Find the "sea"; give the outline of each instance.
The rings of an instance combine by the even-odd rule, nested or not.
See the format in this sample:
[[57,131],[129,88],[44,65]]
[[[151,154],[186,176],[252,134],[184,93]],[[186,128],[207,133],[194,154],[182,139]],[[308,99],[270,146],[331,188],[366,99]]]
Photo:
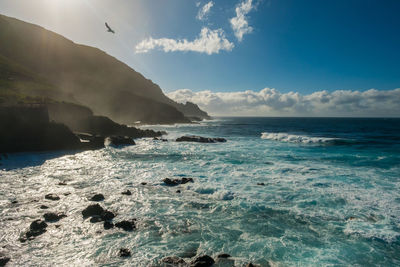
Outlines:
[[[232,256],[227,266],[244,266],[251,262],[260,266],[400,266],[400,118],[299,118],[223,117],[194,124],[150,125],[143,128],[166,131],[165,141],[149,138],[137,139],[135,146],[116,147],[108,146],[101,150],[78,152],[10,153],[6,159],[2,154],[0,170],[0,253],[10,257],[9,266],[161,266],[160,259],[169,256],[178,256],[189,262],[197,256],[206,254],[215,258],[223,252]],[[94,202],[88,200],[96,193],[102,193],[106,199],[99,204],[116,214],[115,221],[136,219],[136,229],[130,233],[117,228],[105,230],[102,223],[93,223],[82,217],[82,210]],[[55,223],[48,223],[47,232],[25,243],[18,240],[29,230],[30,223],[49,211],[63,213],[68,216]],[[176,137],[194,135],[226,138],[226,143],[201,143],[175,142]],[[176,186],[166,186],[162,180],[167,177],[173,179],[191,177],[195,182]],[[122,258],[117,255],[120,247],[131,250],[131,257]],[[43,197],[50,193],[59,195],[60,201],[51,201]],[[133,195],[120,194],[129,189]],[[44,204],[50,209],[39,209]]]

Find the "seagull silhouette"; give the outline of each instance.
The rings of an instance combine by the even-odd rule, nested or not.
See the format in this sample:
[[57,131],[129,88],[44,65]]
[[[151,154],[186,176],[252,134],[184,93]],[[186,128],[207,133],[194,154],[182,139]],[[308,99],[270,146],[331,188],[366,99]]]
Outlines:
[[111,29],[111,28],[107,23],[106,21],[105,25],[108,30],[107,31],[107,32],[111,32],[111,33],[115,34],[115,31]]

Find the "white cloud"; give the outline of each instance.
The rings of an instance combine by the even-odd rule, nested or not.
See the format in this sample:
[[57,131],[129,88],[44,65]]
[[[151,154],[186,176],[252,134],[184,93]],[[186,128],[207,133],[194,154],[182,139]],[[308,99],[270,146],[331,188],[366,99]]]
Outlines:
[[332,92],[324,91],[318,91],[311,94],[304,95],[297,92],[282,93],[275,89],[265,88],[258,92],[249,90],[240,92],[214,92],[208,91],[194,92],[188,89],[183,89],[168,93],[168,96],[178,102],[184,102],[189,101],[197,104],[203,109],[213,115],[230,116],[295,116],[336,116],[383,117],[387,117],[400,116],[400,88],[392,90],[380,90],[372,89],[365,91],[337,90]]
[[207,16],[209,13],[211,9],[214,5],[214,2],[211,1],[209,2],[202,7],[199,11],[196,17],[199,20],[203,20],[207,18]]
[[230,22],[235,35],[239,41],[242,41],[245,34],[247,34],[251,33],[253,29],[248,23],[246,16],[254,7],[253,2],[252,0],[245,0],[239,4],[236,8],[235,10],[236,12],[236,16],[231,19]]
[[209,55],[220,52],[221,50],[230,51],[234,48],[234,44],[227,39],[222,29],[212,30],[206,27],[203,27],[199,35],[195,40],[191,41],[184,39],[178,40],[166,38],[155,39],[151,37],[142,41],[135,46],[136,53],[146,53],[152,50],[157,48],[161,49],[165,52],[184,51],[192,51],[201,53],[205,53]]

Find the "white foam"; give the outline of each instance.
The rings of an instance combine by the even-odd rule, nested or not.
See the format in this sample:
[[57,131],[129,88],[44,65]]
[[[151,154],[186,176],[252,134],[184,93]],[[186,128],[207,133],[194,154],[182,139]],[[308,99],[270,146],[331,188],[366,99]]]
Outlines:
[[278,141],[285,142],[298,143],[315,144],[328,143],[334,141],[332,140],[337,140],[336,138],[318,137],[313,137],[300,135],[296,135],[285,133],[274,133],[264,132],[261,134],[261,138],[264,139]]

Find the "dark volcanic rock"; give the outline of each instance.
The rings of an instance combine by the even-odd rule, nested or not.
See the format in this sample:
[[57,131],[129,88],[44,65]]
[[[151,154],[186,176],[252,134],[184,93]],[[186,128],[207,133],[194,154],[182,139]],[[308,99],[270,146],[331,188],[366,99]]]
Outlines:
[[211,266],[216,262],[211,257],[207,255],[203,255],[203,256],[196,257],[191,263],[191,266],[196,267],[207,267]]
[[98,216],[94,216],[92,218],[91,216],[90,222],[92,223],[96,223],[101,222],[104,220],[100,217]]
[[0,266],[5,266],[10,260],[10,258],[5,256],[6,255],[0,254]]
[[265,183],[257,183],[257,185],[261,186],[265,186]]
[[231,255],[224,253],[220,254],[216,257],[219,258],[227,258],[231,257]]
[[147,185],[147,182],[142,182],[141,185]]
[[188,178],[176,179],[166,178],[164,179],[163,180],[163,181],[166,185],[171,186],[176,186],[180,184],[185,184],[189,182],[194,182],[193,178]]
[[40,208],[41,209],[48,209],[49,207],[45,205],[41,205]]
[[130,137],[126,136],[109,136],[111,137],[107,137],[107,141],[105,142],[109,142],[112,145],[116,146],[127,145],[135,145],[135,141]]
[[109,211],[105,210],[101,215],[102,220],[107,221],[108,221],[112,220],[115,216],[115,214]]
[[223,138],[213,138],[197,136],[183,136],[176,139],[177,142],[191,142],[208,143],[213,143],[222,142],[226,142],[227,140]]
[[48,213],[44,214],[43,216],[45,219],[45,221],[50,222],[56,222],[65,217],[68,217],[64,214]]
[[177,190],[176,193],[181,193],[181,190]]
[[12,204],[17,204],[19,202],[16,200],[11,201]]
[[131,252],[127,249],[125,248],[121,248],[119,251],[119,256],[122,257],[129,257],[131,256]]
[[103,227],[104,225],[104,229],[106,230],[110,229],[114,227],[114,224],[108,221],[105,221]]
[[29,238],[38,236],[46,232],[46,229],[48,225],[44,221],[40,220],[36,220],[30,224],[30,230],[26,233],[26,237]]
[[94,196],[89,199],[92,201],[103,201],[104,199],[104,195],[102,194],[95,194]]
[[51,200],[55,201],[60,200],[60,197],[54,194],[47,194],[46,196],[45,194],[45,199]]
[[174,256],[170,256],[172,257],[166,257],[162,259],[161,258],[161,262],[166,264],[168,265],[179,266],[186,265],[186,262],[181,258]]
[[115,227],[121,228],[126,231],[134,231],[132,230],[136,229],[135,223],[132,219],[132,221],[128,221],[124,220],[124,221],[119,222],[115,224]]
[[58,185],[62,186],[66,186],[68,184],[64,182],[59,182]]
[[82,211],[82,214],[84,218],[88,217],[97,216],[101,217],[101,216],[105,210],[98,204],[92,204],[94,205],[90,205]]
[[132,195],[131,191],[129,190],[127,190],[123,192],[120,194],[127,195]]

